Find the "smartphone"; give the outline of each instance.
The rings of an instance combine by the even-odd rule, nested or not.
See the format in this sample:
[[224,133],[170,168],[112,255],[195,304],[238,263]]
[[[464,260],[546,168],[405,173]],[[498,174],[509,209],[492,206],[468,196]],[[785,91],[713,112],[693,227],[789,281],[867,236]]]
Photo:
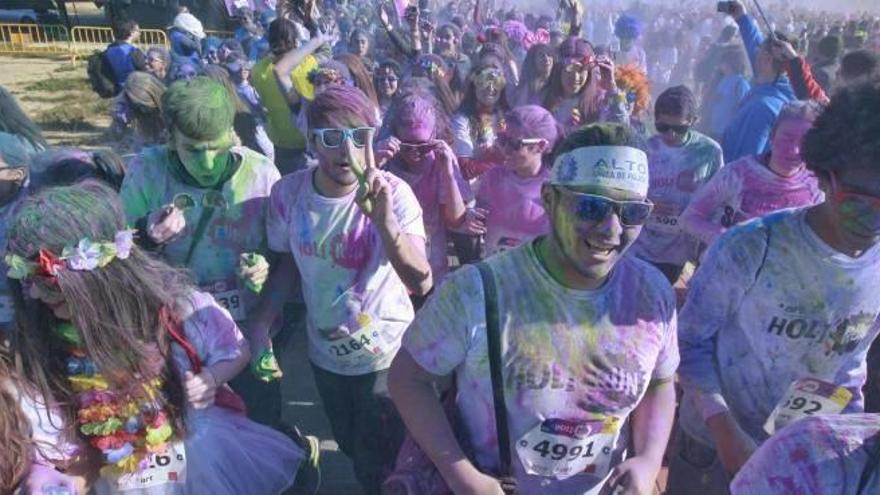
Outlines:
[[717,11],[721,13],[730,14],[733,12],[733,2],[729,1],[719,1],[716,7]]

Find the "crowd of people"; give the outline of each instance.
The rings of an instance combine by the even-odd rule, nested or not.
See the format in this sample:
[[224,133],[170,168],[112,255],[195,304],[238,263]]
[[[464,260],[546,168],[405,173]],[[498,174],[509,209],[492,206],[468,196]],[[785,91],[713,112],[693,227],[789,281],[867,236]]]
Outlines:
[[413,5],[349,0],[265,2],[226,2],[240,26],[228,40],[208,36],[198,17],[181,7],[168,30],[169,47],[138,48],[139,25],[119,12],[114,18],[114,42],[87,64],[92,88],[111,101],[113,150],[53,148],[7,90],[0,88],[0,235],[4,252],[0,282],[0,494],[315,494],[320,486],[320,439],[282,421],[281,382],[297,379],[283,353],[293,332],[305,331],[314,383],[339,448],[350,460],[365,495],[636,494],[861,495],[880,493],[880,344],[880,217],[880,16],[841,14],[730,1],[688,12],[672,4],[588,5],[568,0],[545,12],[468,0]]

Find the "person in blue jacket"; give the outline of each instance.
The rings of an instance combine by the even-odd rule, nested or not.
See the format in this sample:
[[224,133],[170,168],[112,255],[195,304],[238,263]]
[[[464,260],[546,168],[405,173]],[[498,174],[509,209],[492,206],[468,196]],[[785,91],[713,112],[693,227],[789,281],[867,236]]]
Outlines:
[[130,74],[136,70],[146,70],[146,59],[143,53],[133,45],[140,33],[138,24],[133,21],[123,21],[113,27],[115,41],[109,45],[104,54],[105,58],[111,69],[116,93],[121,92],[124,84]]
[[775,59],[771,50],[775,38],[784,41],[790,41],[780,33],[775,33],[773,38],[765,39],[761,32],[755,19],[746,13],[743,5],[739,0],[730,2],[731,8],[729,13],[737,22],[754,74],[751,90],[742,101],[736,113],[724,132],[721,143],[725,159],[731,162],[747,155],[759,155],[767,150],[772,127],[782,107],[786,102],[796,99],[794,92],[786,75],[784,61]]

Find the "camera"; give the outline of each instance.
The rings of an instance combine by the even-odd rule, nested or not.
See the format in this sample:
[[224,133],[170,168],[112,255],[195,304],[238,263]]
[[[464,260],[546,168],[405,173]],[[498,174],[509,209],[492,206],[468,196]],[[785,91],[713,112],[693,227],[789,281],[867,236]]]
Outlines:
[[716,8],[718,12],[728,14],[732,14],[734,7],[734,2],[730,1],[718,1]]

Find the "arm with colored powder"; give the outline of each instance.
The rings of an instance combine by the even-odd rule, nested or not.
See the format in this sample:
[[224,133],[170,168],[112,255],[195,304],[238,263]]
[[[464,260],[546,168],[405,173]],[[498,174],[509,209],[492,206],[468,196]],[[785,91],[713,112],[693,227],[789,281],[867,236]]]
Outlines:
[[301,47],[291,50],[284,54],[274,65],[274,72],[276,81],[283,94],[286,95],[289,104],[296,105],[300,100],[301,96],[296,90],[290,76],[291,72],[309,56],[315,53],[323,44],[332,42],[333,37],[324,33],[320,33],[312,38],[305,44]]
[[680,315],[678,337],[681,350],[681,363],[678,370],[682,388],[697,407],[715,442],[720,460],[728,474],[734,474],[748,458],[755,447],[755,442],[742,428],[732,414],[722,393],[721,378],[716,356],[719,334],[736,330],[730,328],[748,290],[753,286],[767,249],[767,237],[764,233],[751,230],[738,230],[718,240],[709,251],[704,262],[691,281],[687,300]]
[[651,384],[645,395],[633,411],[631,417],[634,453],[635,455],[614,468],[608,482],[609,486],[625,488],[623,493],[651,493],[662,465],[675,414],[675,388],[672,378]]
[[[472,267],[466,267],[451,274],[447,280],[428,300],[404,335],[403,346],[390,367],[388,378],[389,392],[409,432],[430,459],[453,492],[458,495],[502,495],[497,481],[481,473],[465,455],[457,440],[435,390],[435,384],[441,377],[450,375],[466,360],[474,332],[485,332],[484,298],[478,272]],[[488,428],[494,428],[494,422]]]
[[703,186],[695,194],[681,216],[682,228],[688,233],[701,241],[708,246],[712,245],[717,238],[726,231],[726,227],[715,218],[725,206],[729,200],[733,185],[730,177],[733,173],[733,164],[723,167]]

